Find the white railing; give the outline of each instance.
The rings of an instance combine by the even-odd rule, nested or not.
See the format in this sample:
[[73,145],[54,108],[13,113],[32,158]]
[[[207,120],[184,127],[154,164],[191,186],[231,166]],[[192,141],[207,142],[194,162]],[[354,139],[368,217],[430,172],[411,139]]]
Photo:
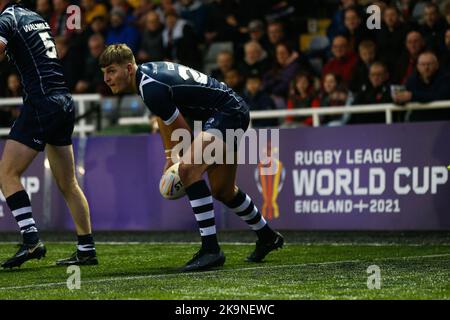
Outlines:
[[[84,115],[87,110],[87,103],[100,102],[102,98],[100,94],[75,94],[71,96],[76,103],[78,115]],[[94,132],[96,128],[91,124],[87,124],[85,118],[81,118],[76,126],[75,124],[74,132],[80,135],[80,137],[86,137],[87,133]],[[22,98],[0,98],[0,106],[8,106],[19,105],[23,104]],[[0,135],[7,135],[11,128],[0,128]]]
[[320,115],[332,115],[350,113],[377,113],[384,112],[387,124],[392,124],[392,113],[394,112],[418,110],[443,109],[450,108],[450,101],[437,101],[430,103],[410,103],[403,106],[392,104],[359,105],[349,106],[329,107],[309,108],[301,109],[279,110],[257,111],[251,111],[251,119],[259,119],[282,118],[289,116],[313,116],[313,126],[316,127],[320,126]]
[[[284,118],[288,116],[313,116],[313,126],[316,127],[320,126],[320,116],[325,115],[331,115],[351,113],[377,113],[384,112],[385,114],[387,124],[391,124],[393,112],[409,111],[416,110],[443,109],[450,108],[450,101],[438,101],[430,103],[411,103],[401,106],[394,104],[383,104],[361,105],[348,106],[330,107],[306,108],[304,109],[291,109],[259,111],[252,111],[250,113],[252,120],[259,119]],[[144,124],[148,123],[148,116],[147,115],[140,117],[125,117],[119,119],[119,125],[140,124]]]

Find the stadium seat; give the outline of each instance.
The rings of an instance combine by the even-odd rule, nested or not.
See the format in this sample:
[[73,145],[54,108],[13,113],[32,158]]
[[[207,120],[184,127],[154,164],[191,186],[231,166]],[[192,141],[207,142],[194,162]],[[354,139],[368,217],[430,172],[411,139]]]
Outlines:
[[147,113],[147,109],[145,105],[140,97],[136,95],[126,95],[122,97],[120,101],[119,112],[120,117],[138,117],[143,116]]
[[312,38],[310,44],[310,48],[309,46],[310,51],[317,51],[322,50],[326,48],[330,45],[329,39],[325,36],[317,35],[313,37]]

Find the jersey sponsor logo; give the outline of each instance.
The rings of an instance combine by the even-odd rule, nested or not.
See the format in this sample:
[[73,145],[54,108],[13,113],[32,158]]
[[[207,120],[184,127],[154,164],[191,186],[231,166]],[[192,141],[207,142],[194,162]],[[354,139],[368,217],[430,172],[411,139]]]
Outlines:
[[42,145],[44,143],[42,142],[44,141],[33,138],[33,141],[38,144]]

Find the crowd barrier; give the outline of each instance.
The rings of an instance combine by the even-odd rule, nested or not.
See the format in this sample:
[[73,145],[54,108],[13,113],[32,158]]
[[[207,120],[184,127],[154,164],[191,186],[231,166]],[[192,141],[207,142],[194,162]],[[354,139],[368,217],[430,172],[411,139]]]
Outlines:
[[[450,163],[450,121],[416,123],[360,125],[337,127],[299,128],[279,129],[279,145],[270,133],[273,175],[261,175],[262,164],[258,162],[239,166],[238,185],[251,196],[267,220],[277,229],[312,230],[450,230],[450,187],[447,167]],[[197,225],[186,197],[169,202],[160,196],[158,186],[165,159],[159,135],[137,135],[110,137],[82,137],[73,139],[78,179],[89,201],[94,230],[197,230]],[[74,226],[66,206],[53,180],[45,155],[41,153],[24,175],[22,182],[32,200],[33,212],[39,228],[45,230],[73,230]],[[220,203],[214,202],[218,229],[247,229],[247,225]],[[0,206],[0,231],[17,231],[17,225],[2,196]],[[1,141],[0,150],[5,145]]]

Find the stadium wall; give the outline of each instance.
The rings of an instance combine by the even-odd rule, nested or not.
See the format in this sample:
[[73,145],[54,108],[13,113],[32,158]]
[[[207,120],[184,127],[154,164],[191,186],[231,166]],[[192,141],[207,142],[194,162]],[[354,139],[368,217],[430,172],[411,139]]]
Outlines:
[[[254,164],[241,165],[238,171],[238,185],[251,196],[266,218],[276,229],[313,230],[450,230],[450,187],[447,167],[450,163],[450,122],[432,122],[385,125],[374,125],[335,127],[280,129],[278,147],[276,141],[271,142],[273,161],[274,175],[266,176],[260,174],[261,165]],[[161,141],[158,135],[106,137],[90,137],[83,139],[74,139],[74,146],[78,177],[89,201],[94,230],[197,230],[196,224],[186,198],[172,201],[164,200],[159,194],[158,185],[164,163]],[[49,167],[44,155],[40,154],[25,174],[22,182],[32,198],[33,212],[39,227],[43,230],[73,230],[73,224],[66,206],[52,179]],[[217,225],[222,229],[247,229],[246,225],[219,203],[215,202]],[[2,196],[0,206],[0,231],[17,231],[17,226]],[[0,145],[1,150],[4,145],[4,140]]]

